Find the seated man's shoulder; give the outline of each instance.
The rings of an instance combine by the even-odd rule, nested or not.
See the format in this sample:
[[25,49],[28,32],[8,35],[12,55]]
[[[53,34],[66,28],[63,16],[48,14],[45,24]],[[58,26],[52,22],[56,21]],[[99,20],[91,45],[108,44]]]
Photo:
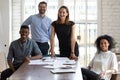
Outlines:
[[31,42],[35,42],[33,39],[29,38],[27,40]]
[[11,44],[17,44],[19,40],[19,39],[12,41]]

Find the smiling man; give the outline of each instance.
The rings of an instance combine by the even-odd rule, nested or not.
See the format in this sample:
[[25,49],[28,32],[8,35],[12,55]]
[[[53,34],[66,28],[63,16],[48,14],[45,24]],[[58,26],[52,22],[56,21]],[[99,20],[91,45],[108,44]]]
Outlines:
[[[40,49],[43,54],[43,56],[48,56],[49,44],[48,43],[50,39],[51,27],[52,20],[48,17],[45,15],[45,13],[47,9],[47,3],[43,1],[39,3],[38,8],[39,13],[37,14],[32,15],[25,20],[22,25],[30,25],[31,31],[31,36],[32,34],[31,38],[35,41],[36,41],[36,42],[38,45]],[[32,54],[33,56],[35,55],[33,54]]]
[[[9,68],[5,70],[1,73],[1,80],[5,80],[13,74],[24,62],[35,59],[39,59],[42,58],[42,54],[37,44],[32,40],[28,38],[29,32],[29,27],[25,25],[21,26],[20,30],[19,34],[20,32],[20,38],[12,42],[9,48],[8,57],[7,55],[7,60]],[[31,57],[31,54],[34,53],[36,53],[34,54],[36,55]]]

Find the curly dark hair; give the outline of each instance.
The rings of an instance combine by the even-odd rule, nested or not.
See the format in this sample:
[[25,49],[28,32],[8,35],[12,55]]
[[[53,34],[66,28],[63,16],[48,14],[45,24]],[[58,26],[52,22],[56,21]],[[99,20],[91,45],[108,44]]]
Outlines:
[[97,48],[98,54],[101,50],[100,46],[100,42],[102,39],[106,39],[110,45],[109,44],[108,50],[111,50],[115,45],[115,40],[113,39],[114,38],[108,35],[103,35],[101,36],[100,36],[96,39],[95,44],[95,45]]

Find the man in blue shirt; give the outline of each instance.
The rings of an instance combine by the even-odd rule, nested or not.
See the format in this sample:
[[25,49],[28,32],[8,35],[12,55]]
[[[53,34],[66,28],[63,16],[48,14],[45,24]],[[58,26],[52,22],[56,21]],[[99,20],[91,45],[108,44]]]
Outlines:
[[[19,34],[20,32],[20,37],[19,39],[12,42],[9,48],[8,57],[7,55],[7,60],[9,68],[5,70],[1,73],[1,80],[5,80],[13,74],[24,62],[35,59],[39,59],[42,58],[42,54],[38,46],[35,41],[32,40],[28,38],[29,32],[29,27],[25,25],[21,26],[20,30]],[[36,56],[31,56],[31,55],[34,51],[35,55]]]
[[[47,3],[43,1],[44,2],[40,2],[38,6],[39,14],[32,15],[25,20],[22,25],[30,25],[31,31],[31,35],[33,36],[31,36],[34,41],[36,41],[36,42],[38,45],[43,55],[44,56],[48,55],[49,46],[48,42],[50,39],[51,28],[51,24],[52,20],[45,15],[45,13],[47,9]],[[33,53],[32,55],[34,55]]]

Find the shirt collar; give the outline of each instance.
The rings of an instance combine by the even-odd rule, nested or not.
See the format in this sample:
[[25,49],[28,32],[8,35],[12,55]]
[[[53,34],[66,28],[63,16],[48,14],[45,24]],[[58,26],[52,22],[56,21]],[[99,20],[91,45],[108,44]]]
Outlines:
[[41,18],[45,18],[46,16],[46,15],[43,17],[40,16],[40,14],[37,14],[37,16],[38,16]]
[[102,52],[99,52],[103,54],[104,53],[110,53],[109,49],[107,52],[100,51]]

